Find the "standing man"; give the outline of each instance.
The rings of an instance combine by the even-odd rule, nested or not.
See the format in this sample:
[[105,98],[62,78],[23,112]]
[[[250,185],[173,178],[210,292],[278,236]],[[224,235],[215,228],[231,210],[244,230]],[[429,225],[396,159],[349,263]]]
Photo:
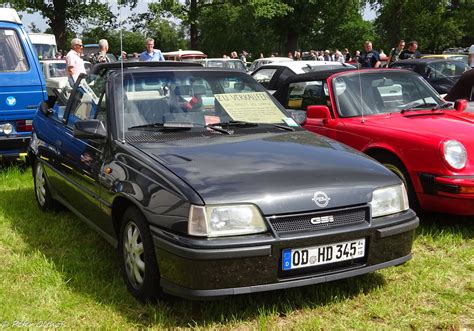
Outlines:
[[468,63],[471,68],[474,68],[474,44],[470,46],[469,51],[468,59]]
[[162,51],[158,49],[154,49],[154,39],[150,38],[146,38],[146,50],[140,54],[139,59],[139,61],[165,61],[165,60],[161,52]]
[[364,52],[362,52],[359,58],[359,62],[362,68],[379,68],[381,64],[380,60],[380,56],[378,52],[377,51],[372,49],[372,44],[369,40],[364,43]]
[[66,64],[69,83],[73,86],[78,77],[82,73],[86,73],[83,59],[81,57],[83,47],[82,40],[77,38],[73,38],[71,42],[71,49],[66,56]]
[[405,42],[404,40],[400,40],[397,47],[391,49],[387,62],[389,68],[391,65],[391,64],[399,60],[399,57],[402,52],[403,51],[405,46]]
[[408,44],[408,49],[402,51],[399,57],[400,61],[401,60],[419,58],[421,57],[420,51],[419,53],[417,49],[418,48],[418,44],[417,41],[410,41]]
[[99,51],[94,57],[94,63],[106,63],[110,62],[110,60],[107,56],[107,53],[109,49],[108,41],[105,39],[101,39],[98,44],[99,46]]

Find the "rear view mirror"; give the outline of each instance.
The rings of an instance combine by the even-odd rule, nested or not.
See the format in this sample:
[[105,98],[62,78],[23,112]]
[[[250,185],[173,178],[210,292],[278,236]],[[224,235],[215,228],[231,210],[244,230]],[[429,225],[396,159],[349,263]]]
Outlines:
[[47,101],[45,101],[41,103],[40,108],[41,112],[48,116],[54,113],[54,112],[50,105]]
[[74,124],[73,132],[73,136],[80,139],[99,139],[101,140],[106,138],[107,132],[104,124],[102,121],[95,119],[90,120],[76,121]]

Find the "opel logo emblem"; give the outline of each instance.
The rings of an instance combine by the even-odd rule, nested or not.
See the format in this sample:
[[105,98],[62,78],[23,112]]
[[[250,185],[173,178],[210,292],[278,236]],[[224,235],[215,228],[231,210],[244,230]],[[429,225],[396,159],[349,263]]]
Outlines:
[[14,106],[16,103],[16,98],[12,96],[10,96],[6,98],[6,104],[9,106]]
[[322,208],[326,207],[329,203],[330,199],[331,200],[326,193],[321,191],[316,191],[318,192],[315,192],[312,200],[315,202],[318,207]]

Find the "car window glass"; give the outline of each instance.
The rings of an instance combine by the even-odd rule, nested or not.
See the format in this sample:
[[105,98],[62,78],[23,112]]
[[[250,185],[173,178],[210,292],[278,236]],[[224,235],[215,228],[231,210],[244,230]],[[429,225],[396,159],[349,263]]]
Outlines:
[[22,45],[17,34],[15,30],[9,29],[0,29],[0,72],[14,72],[29,71],[29,65],[24,53]]
[[265,87],[267,88],[272,78],[277,70],[278,69],[272,68],[267,68],[259,70],[252,75],[254,79]]
[[[114,100],[123,100],[123,102],[116,102],[117,128],[125,128],[125,133],[133,127],[156,123],[175,125],[179,123],[188,123],[201,128],[208,124],[233,120],[260,123],[285,123],[283,119],[288,117],[283,108],[269,96],[265,89],[247,74],[238,72],[199,72],[181,71],[183,72],[139,73],[128,74],[124,76],[124,90],[121,89],[121,77],[115,77],[114,85],[120,88],[112,88],[115,92]],[[151,86],[155,86],[154,90],[144,90],[142,86]]]
[[307,110],[306,109],[308,105],[328,105],[327,102],[328,98],[324,90],[323,85],[323,81],[308,81],[306,82],[297,82],[289,84],[288,93],[288,103],[287,107],[291,109]]
[[65,77],[67,76],[66,67],[66,63],[64,62],[53,62],[48,64],[48,69],[49,77]]
[[420,109],[426,109],[441,104],[441,100],[438,94],[419,76],[394,72],[390,73],[384,73],[377,74],[351,75],[336,77],[333,81],[333,86],[338,113],[341,117],[368,116],[383,113],[399,112],[404,108],[414,109],[418,106],[423,105]]
[[99,110],[103,113],[100,115],[104,117],[103,112],[105,112],[105,98],[102,98],[102,102],[99,106],[100,97],[104,94],[105,88],[105,79],[99,76],[87,79],[89,80],[83,79],[78,84],[75,94],[75,99],[71,106],[71,110],[68,119],[68,126],[72,127],[77,120],[85,120],[97,118]]

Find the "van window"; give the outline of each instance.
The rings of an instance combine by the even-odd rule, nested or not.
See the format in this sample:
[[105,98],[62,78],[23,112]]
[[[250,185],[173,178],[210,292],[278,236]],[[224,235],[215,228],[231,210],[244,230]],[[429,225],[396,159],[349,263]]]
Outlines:
[[28,62],[25,56],[22,45],[15,30],[9,29],[0,29],[0,72],[15,72],[28,71],[29,67]]

